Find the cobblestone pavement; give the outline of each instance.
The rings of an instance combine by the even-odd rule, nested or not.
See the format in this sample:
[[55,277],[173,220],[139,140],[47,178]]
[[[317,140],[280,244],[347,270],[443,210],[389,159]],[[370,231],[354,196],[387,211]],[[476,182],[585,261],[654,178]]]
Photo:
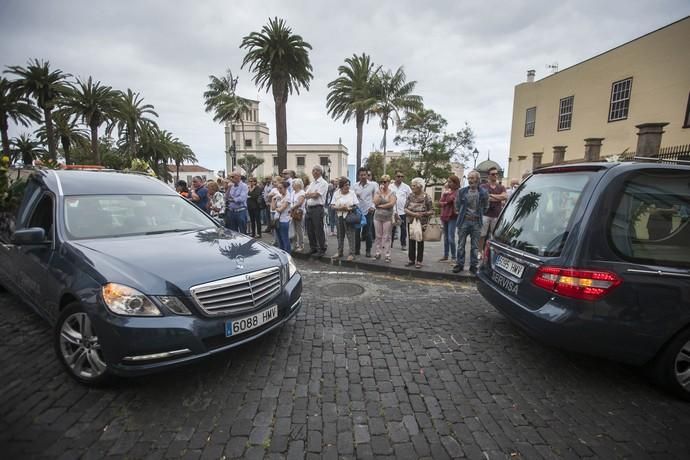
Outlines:
[[324,274],[327,265],[299,261],[305,279],[304,306],[297,317],[280,330],[252,344],[188,367],[138,379],[124,380],[106,389],[89,389],[76,384],[61,370],[52,350],[50,328],[13,297],[0,293],[0,446],[3,458],[215,458],[435,458],[464,457],[473,459],[598,458],[687,458],[690,451],[690,406],[662,394],[632,369],[605,361],[557,351],[530,340],[485,303],[470,284],[406,280],[367,273]]

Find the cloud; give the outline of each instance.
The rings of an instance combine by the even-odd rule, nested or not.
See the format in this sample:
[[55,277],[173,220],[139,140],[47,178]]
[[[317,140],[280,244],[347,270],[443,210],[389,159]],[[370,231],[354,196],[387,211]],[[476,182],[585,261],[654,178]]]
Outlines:
[[[484,159],[489,150],[492,158],[507,166],[514,85],[524,81],[526,69],[537,69],[537,78],[548,75],[547,65],[557,62],[562,69],[688,15],[687,3],[682,0],[660,0],[652,9],[642,0],[600,2],[591,0],[558,3],[542,0],[512,2],[486,1],[436,1],[424,3],[386,0],[375,2],[356,0],[350,2],[264,1],[127,1],[117,2],[4,0],[0,5],[0,53],[2,66],[22,64],[34,57],[50,59],[52,65],[74,75],[95,78],[118,89],[130,88],[141,93],[147,103],[153,104],[160,115],[159,124],[193,147],[202,165],[216,169],[225,169],[223,127],[203,111],[202,95],[210,74],[221,75],[229,67],[239,79],[238,93],[261,101],[261,116],[271,130],[271,142],[275,142],[274,105],[270,94],[255,87],[248,72],[239,68],[245,51],[238,48],[243,36],[262,27],[273,16],[285,18],[292,29],[313,46],[311,57],[315,77],[309,92],[291,96],[287,105],[289,143],[336,143],[340,137],[349,149],[351,164],[355,155],[355,125],[333,121],[326,114],[327,83],[337,77],[337,68],[346,57],[365,52],[386,69],[404,66],[408,79],[417,81],[416,92],[424,97],[425,104],[447,118],[451,130],[461,129],[467,120],[475,130],[478,148]],[[363,152],[379,147],[383,135],[375,119],[365,126]]]

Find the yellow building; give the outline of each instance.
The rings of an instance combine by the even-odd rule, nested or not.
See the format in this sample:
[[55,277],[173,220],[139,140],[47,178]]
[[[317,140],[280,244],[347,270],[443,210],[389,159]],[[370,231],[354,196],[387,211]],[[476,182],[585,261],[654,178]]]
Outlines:
[[[638,146],[638,133],[645,129],[657,132],[657,139],[662,129],[661,147],[690,144],[690,16],[655,31],[541,79],[534,81],[535,71],[528,71],[527,81],[515,86],[508,174],[508,178],[518,178],[540,164],[610,156],[635,151]],[[637,127],[649,123],[668,123],[663,126]],[[589,150],[585,156],[585,144]]]

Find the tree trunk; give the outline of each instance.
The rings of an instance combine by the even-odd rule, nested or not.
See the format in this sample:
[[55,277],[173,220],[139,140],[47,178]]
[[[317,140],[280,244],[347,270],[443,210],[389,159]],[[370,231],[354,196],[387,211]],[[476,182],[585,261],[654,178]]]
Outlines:
[[100,165],[101,163],[100,152],[98,146],[98,127],[95,123],[91,123],[91,145],[93,157],[96,165]]
[[363,112],[358,112],[356,115],[356,128],[357,132],[356,136],[356,171],[361,167],[362,153],[363,131],[363,125],[365,120],[365,116]]
[[283,84],[273,85],[273,92],[275,105],[276,121],[277,153],[279,173],[285,169],[287,169],[287,125],[286,121],[287,85]]
[[383,143],[383,173],[385,176],[386,172],[386,167],[387,137],[387,124],[384,128]]
[[2,148],[3,156],[11,157],[10,147],[10,143],[8,135],[8,129],[7,116],[3,114],[2,118],[0,121],[0,130],[2,142]]
[[70,153],[70,149],[71,147],[69,138],[66,136],[61,136],[60,138],[63,149],[63,151],[65,162],[66,165],[71,164]]
[[180,167],[180,163],[179,161],[175,161],[176,169],[176,185],[179,181],[179,175]]
[[47,108],[44,108],[44,117],[46,128],[46,133],[48,144],[49,159],[56,162],[57,158],[56,145],[54,137],[54,131],[52,121],[52,116],[51,109]]

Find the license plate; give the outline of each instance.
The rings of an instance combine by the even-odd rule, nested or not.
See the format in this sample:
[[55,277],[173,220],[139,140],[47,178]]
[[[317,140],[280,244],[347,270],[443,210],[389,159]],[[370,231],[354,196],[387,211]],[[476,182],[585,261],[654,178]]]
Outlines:
[[520,278],[522,277],[524,270],[524,266],[509,259],[500,255],[498,255],[494,264],[508,273]]
[[277,305],[273,305],[273,306],[256,314],[244,318],[226,321],[225,328],[226,337],[235,336],[259,327],[277,318],[278,314],[278,309]]
[[493,271],[491,276],[492,280],[495,284],[499,286],[503,289],[517,296],[518,292],[518,284],[510,280],[506,277],[502,275],[495,271]]

